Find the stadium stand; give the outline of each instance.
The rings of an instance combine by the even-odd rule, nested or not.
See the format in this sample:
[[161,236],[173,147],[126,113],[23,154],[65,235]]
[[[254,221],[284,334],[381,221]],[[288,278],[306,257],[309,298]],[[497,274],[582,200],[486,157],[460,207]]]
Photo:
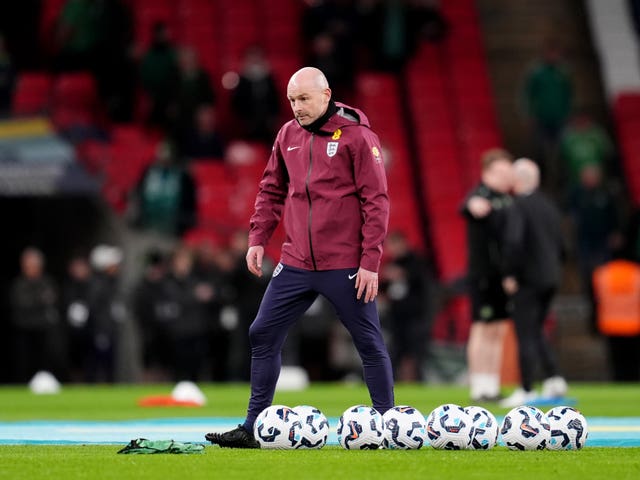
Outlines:
[[46,113],[50,106],[51,91],[53,83],[53,78],[51,74],[47,72],[23,72],[18,75],[13,96],[12,111],[13,115],[29,115]]
[[421,223],[415,193],[413,189],[411,166],[406,132],[409,126],[401,111],[401,102],[398,79],[393,74],[362,72],[357,79],[357,90],[359,97],[356,102],[367,114],[374,130],[378,133],[386,157],[389,193],[392,207],[389,223],[389,230],[402,230],[406,235],[411,247],[419,251],[423,251],[425,246],[421,228]]

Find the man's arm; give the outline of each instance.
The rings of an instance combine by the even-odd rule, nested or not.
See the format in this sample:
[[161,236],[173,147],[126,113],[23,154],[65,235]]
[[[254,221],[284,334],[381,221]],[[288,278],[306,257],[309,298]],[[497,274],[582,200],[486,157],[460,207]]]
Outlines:
[[361,211],[363,220],[362,229],[362,251],[359,270],[356,279],[357,298],[364,296],[365,303],[374,300],[378,291],[378,272],[383,250],[382,246],[387,232],[389,213],[389,201],[385,168],[379,141],[376,134],[366,129],[357,146],[357,150],[353,152],[354,158],[354,178],[361,205]]
[[280,221],[287,193],[289,178],[280,149],[279,134],[271,154],[259,185],[259,189],[255,203],[255,210],[250,220],[249,247],[246,258],[248,268],[255,276],[261,276],[262,260],[264,253],[264,248]]
[[515,294],[519,287],[517,282],[516,275],[524,255],[523,246],[525,230],[525,218],[515,202],[505,211],[506,217],[505,228],[503,236],[503,287],[507,294]]

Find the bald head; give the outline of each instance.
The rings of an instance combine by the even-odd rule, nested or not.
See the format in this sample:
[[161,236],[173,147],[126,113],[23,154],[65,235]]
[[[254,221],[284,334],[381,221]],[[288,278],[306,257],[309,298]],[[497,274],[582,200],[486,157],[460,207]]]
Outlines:
[[329,85],[325,75],[322,71],[314,67],[303,67],[292,75],[289,82],[289,88],[293,85],[297,86],[298,88],[305,87],[316,88],[321,90],[328,89]]
[[540,173],[539,168],[536,163],[529,159],[525,158],[520,158],[513,163],[514,178],[514,190],[516,194],[527,194],[531,193],[539,187],[540,179]]
[[304,67],[296,72],[291,78],[288,84],[287,91],[287,96],[290,102],[292,110],[297,121],[303,126],[309,125],[319,118],[326,112],[331,96],[331,91],[326,78],[322,71],[313,67]]

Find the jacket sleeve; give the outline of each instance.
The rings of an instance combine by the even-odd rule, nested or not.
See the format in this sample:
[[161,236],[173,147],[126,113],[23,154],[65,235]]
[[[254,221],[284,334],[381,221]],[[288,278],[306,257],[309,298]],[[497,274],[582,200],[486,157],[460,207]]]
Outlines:
[[271,154],[259,185],[259,190],[256,198],[254,213],[250,219],[249,246],[265,246],[276,228],[280,221],[288,189],[289,178],[280,148],[280,135],[278,135],[273,147]]
[[377,272],[379,268],[383,250],[383,243],[387,233],[389,214],[389,201],[385,168],[379,140],[375,133],[365,129],[363,135],[354,144],[354,178],[361,205],[362,229],[362,252],[359,266],[367,270]]
[[526,253],[523,248],[525,232],[525,219],[518,205],[515,201],[505,212],[506,218],[503,239],[503,263],[502,267],[504,276],[516,276],[521,266],[521,262]]

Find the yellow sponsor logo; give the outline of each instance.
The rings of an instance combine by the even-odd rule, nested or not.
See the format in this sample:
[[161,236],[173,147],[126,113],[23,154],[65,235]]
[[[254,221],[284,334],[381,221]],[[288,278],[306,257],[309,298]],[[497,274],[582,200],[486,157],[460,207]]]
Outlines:
[[380,157],[380,153],[379,149],[375,146],[371,150],[374,157],[378,158]]
[[339,140],[341,137],[342,133],[341,129],[338,129],[334,131],[332,138],[332,140]]

